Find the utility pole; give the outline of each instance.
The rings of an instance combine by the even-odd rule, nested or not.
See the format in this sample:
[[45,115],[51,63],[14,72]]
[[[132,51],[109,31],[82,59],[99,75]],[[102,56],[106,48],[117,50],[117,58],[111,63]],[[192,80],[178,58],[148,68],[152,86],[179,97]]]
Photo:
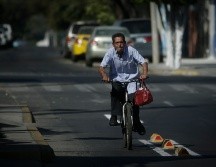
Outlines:
[[153,64],[158,64],[160,61],[159,44],[158,40],[157,24],[157,4],[156,6],[155,2],[150,2],[150,8],[151,18],[151,22],[152,38],[152,60]]

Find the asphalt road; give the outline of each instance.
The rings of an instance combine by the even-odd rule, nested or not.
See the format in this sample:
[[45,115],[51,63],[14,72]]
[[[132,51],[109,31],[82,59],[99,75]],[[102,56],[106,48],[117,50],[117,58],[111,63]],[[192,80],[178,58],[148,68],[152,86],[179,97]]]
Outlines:
[[[27,104],[34,116],[38,128],[46,140],[55,152],[56,157],[52,163],[43,164],[44,167],[71,166],[142,166],[149,167],[156,166],[160,167],[165,166],[215,166],[216,158],[216,117],[215,108],[216,96],[215,77],[192,76],[165,76],[151,75],[147,83],[154,96],[154,102],[141,108],[141,119],[147,130],[147,134],[143,136],[133,133],[133,151],[128,151],[122,147],[122,137],[120,127],[110,127],[108,124],[108,119],[110,112],[110,99],[109,97],[110,85],[101,83],[99,76],[95,68],[87,68],[81,63],[74,64],[69,60],[63,58],[58,51],[47,48],[19,48],[0,51],[0,82],[17,100],[21,104]],[[158,133],[165,139],[169,139],[174,143],[176,147],[183,147],[187,149],[190,154],[186,156],[176,156],[175,151],[162,149],[161,146],[152,145],[149,141],[152,133]]]

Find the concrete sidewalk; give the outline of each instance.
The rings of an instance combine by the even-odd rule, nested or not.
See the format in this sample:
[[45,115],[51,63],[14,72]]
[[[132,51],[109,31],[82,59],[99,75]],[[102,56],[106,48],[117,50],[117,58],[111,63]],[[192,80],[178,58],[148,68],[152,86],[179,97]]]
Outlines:
[[166,66],[165,63],[155,64],[149,63],[149,74],[164,76],[168,76],[172,75],[179,76],[179,75],[184,76],[205,76],[216,77],[216,59],[202,58],[184,58],[183,60],[182,58],[181,67],[178,69],[173,69]]
[[47,162],[51,161],[54,157],[54,152],[51,148],[46,142],[41,134],[38,130],[34,122],[32,115],[27,106],[23,105],[19,105],[4,89],[0,87],[0,166],[20,166],[26,166],[41,166],[43,162]]

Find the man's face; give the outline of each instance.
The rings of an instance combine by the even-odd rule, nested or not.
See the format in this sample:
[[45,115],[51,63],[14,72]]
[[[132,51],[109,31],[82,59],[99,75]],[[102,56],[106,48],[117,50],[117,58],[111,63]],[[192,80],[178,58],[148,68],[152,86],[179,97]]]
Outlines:
[[119,54],[123,53],[124,49],[125,42],[123,38],[121,37],[115,37],[114,40],[113,45],[118,54]]

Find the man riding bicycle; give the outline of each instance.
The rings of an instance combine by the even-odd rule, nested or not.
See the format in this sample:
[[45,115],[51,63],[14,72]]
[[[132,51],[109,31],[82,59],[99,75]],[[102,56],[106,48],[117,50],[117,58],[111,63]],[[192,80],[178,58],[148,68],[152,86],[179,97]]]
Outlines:
[[[113,46],[106,52],[104,57],[101,63],[99,68],[99,72],[101,76],[103,81],[107,82],[112,81],[111,102],[111,117],[109,122],[110,126],[114,126],[118,125],[117,120],[117,115],[121,115],[122,104],[124,103],[124,90],[123,85],[119,82],[126,82],[138,78],[142,79],[146,79],[148,75],[148,64],[146,60],[139,54],[137,50],[132,47],[127,45],[126,43],[124,34],[120,33],[115,33],[112,37]],[[137,132],[141,135],[145,135],[145,127],[141,124],[139,116],[139,106],[135,105],[133,100],[134,96],[134,92],[136,91],[137,87],[136,82],[132,82],[128,84],[127,88],[129,96],[129,100],[133,103],[133,130]],[[143,70],[141,74],[139,72],[139,65],[141,65]],[[106,72],[105,68],[109,66],[109,76]]]

